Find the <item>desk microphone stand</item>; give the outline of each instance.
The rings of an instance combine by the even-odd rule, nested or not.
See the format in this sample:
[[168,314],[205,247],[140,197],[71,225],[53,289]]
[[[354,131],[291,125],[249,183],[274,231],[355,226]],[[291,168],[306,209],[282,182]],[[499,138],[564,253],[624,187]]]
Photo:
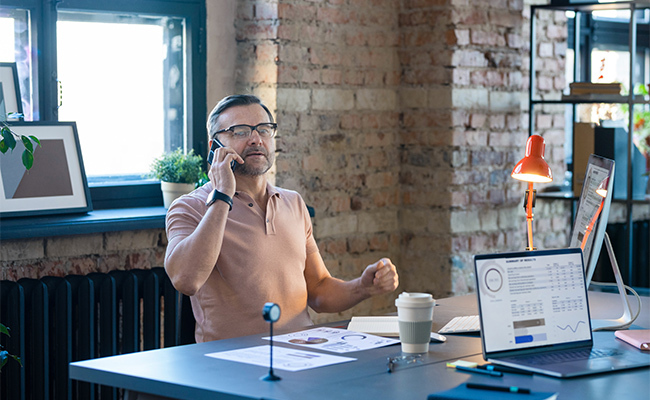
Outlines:
[[273,303],[266,303],[263,310],[263,316],[266,321],[270,323],[270,368],[268,374],[260,378],[261,380],[270,381],[278,381],[282,379],[279,376],[275,375],[273,369],[273,323],[279,319],[280,315],[280,308],[277,304]]

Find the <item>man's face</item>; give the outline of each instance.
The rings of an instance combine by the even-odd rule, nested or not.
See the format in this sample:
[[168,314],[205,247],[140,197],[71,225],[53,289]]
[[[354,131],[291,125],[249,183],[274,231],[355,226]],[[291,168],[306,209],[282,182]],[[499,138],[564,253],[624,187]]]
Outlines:
[[[229,132],[219,133],[217,137],[224,145],[233,148],[244,160],[245,164],[237,164],[235,171],[236,174],[251,176],[257,176],[265,174],[273,164],[275,156],[275,143],[273,138],[262,138],[255,129],[247,139],[234,138]],[[217,130],[226,129],[235,125],[244,124],[254,126],[261,123],[271,122],[267,113],[260,105],[256,104],[232,107],[224,111],[217,120]]]

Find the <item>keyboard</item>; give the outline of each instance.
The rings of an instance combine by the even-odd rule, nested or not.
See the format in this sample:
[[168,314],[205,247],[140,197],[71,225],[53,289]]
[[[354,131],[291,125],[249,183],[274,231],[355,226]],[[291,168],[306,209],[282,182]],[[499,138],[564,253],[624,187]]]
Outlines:
[[581,360],[615,356],[621,353],[614,349],[578,349],[576,350],[568,350],[543,354],[531,355],[514,357],[515,360],[520,359],[530,364],[539,365],[555,364],[560,363]]
[[459,333],[480,332],[480,323],[478,315],[473,315],[471,316],[463,316],[455,317],[450,321],[442,328],[437,333]]

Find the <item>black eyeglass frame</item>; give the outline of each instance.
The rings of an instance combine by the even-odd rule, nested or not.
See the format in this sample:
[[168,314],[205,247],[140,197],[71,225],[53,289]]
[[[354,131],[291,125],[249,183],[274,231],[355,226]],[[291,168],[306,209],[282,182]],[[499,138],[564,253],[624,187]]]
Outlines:
[[[271,126],[273,133],[267,138],[272,138],[276,136],[277,132],[277,123],[271,122],[263,122],[265,123],[260,123],[256,125],[240,124],[234,125],[228,128],[219,130],[215,132],[212,136],[212,138],[215,138],[217,134],[228,132],[230,132],[233,137],[237,137],[233,135],[235,128],[240,127],[247,127],[251,129],[251,133],[247,137],[251,135],[254,130],[260,132],[256,129],[263,125]],[[266,136],[261,136],[264,137]]]

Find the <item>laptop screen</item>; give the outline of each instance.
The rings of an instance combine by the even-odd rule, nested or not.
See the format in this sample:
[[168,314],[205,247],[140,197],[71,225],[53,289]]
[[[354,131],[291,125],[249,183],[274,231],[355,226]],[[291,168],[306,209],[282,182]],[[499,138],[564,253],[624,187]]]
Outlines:
[[569,249],[532,251],[513,253],[478,255],[474,257],[483,343],[485,353],[489,353],[543,346],[551,346],[591,340],[591,329],[581,249]]

